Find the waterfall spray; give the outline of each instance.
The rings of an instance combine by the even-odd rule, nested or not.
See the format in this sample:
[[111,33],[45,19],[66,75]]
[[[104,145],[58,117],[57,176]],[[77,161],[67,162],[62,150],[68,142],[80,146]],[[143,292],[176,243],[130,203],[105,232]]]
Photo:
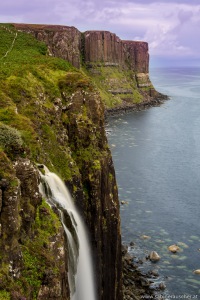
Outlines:
[[62,181],[56,174],[52,173],[45,167],[45,175],[41,175],[42,182],[40,186],[40,190],[42,194],[46,199],[48,203],[52,206],[56,206],[59,211],[61,220],[66,234],[67,239],[68,251],[68,267],[69,269],[68,274],[68,278],[70,287],[71,299],[74,300],[96,300],[94,279],[90,245],[89,244],[86,229],[84,223],[75,206],[72,199],[70,194],[67,189],[65,185]]

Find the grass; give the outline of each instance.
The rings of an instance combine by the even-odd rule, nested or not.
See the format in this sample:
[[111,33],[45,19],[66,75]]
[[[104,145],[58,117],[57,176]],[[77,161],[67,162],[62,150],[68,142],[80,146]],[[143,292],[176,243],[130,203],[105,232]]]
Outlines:
[[5,291],[0,291],[0,300],[10,300],[11,299],[10,294],[9,292]]
[[[128,98],[130,103],[140,103],[143,98],[138,88],[134,73],[130,71],[123,69],[118,66],[105,66],[98,63],[95,67],[95,64],[92,69],[86,70],[85,68],[85,72],[87,72],[100,92],[101,97],[105,103],[106,107],[110,108],[115,107],[121,105],[124,101],[124,99]],[[113,95],[111,91],[118,91],[116,90],[129,91],[131,92],[128,95],[120,93]]]
[[[31,240],[28,239],[22,247],[22,251],[23,257],[24,268],[22,272],[22,276],[21,281],[23,281],[24,288],[23,286],[24,291],[23,292],[33,296],[33,299],[38,299],[36,298],[39,289],[42,283],[44,275],[47,270],[51,270],[51,274],[56,275],[59,271],[58,266],[56,266],[55,258],[52,250],[48,248],[49,243],[58,234],[61,227],[61,224],[59,220],[57,215],[53,212],[49,205],[43,200],[40,206],[38,206],[36,214],[36,218],[34,226],[34,230],[35,234],[33,239]],[[19,286],[21,284],[18,282]]]
[[58,99],[63,103],[63,91],[66,97],[79,89],[84,90],[93,89],[87,76],[75,69],[71,64],[64,60],[47,55],[47,46],[42,42],[37,41],[33,36],[19,31],[13,47],[5,58],[5,54],[10,47],[16,34],[16,30],[12,25],[6,24],[0,24],[0,103],[0,122],[17,130],[23,140],[24,152],[20,155],[30,157],[33,161],[44,163],[53,171],[59,173],[62,177],[70,179],[74,173],[78,172],[76,168],[70,170],[69,165],[71,158],[67,146],[59,144],[58,139],[62,130],[62,126],[68,122],[68,115],[64,112],[55,119],[55,106],[54,102]]
[[[88,208],[93,186],[98,185],[101,177],[102,166],[109,154],[103,127],[103,106],[100,100],[97,89],[91,81],[90,77],[82,71],[77,70],[67,62],[61,59],[48,56],[46,46],[28,34],[21,32],[16,35],[15,29],[10,25],[0,24],[0,129],[4,128],[9,139],[5,140],[2,134],[0,146],[0,179],[5,178],[9,183],[9,188],[19,186],[13,166],[14,162],[21,157],[25,157],[36,163],[45,164],[49,169],[57,174],[74,186],[74,190],[78,190],[77,195],[82,193],[80,184],[85,191],[84,204]],[[21,244],[17,244],[22,249],[23,259],[23,266],[20,277],[16,281],[8,272],[9,261],[6,261],[6,268],[0,267],[0,287],[4,289],[4,296],[9,298],[9,292],[18,291],[29,299],[36,299],[39,288],[43,282],[45,270],[51,270],[56,275],[59,269],[54,260],[56,256],[52,254],[50,247],[51,237],[59,233],[60,224],[57,217],[44,202],[37,209],[36,216],[34,220],[36,207],[26,201],[24,205],[32,217],[31,222],[31,234],[27,235],[23,225],[23,217],[18,217],[21,228],[19,233]],[[99,79],[99,88],[102,94],[109,98],[112,104],[116,103],[112,95],[104,89],[104,83],[107,87],[105,79],[108,74],[102,71],[103,77],[97,78],[96,87]],[[4,243],[8,237],[1,237],[0,244],[3,259],[6,260],[4,249],[9,246]],[[7,147],[7,142],[11,146],[16,143],[21,147],[17,152],[10,151]],[[122,78],[118,71],[113,69],[112,77],[123,82]],[[16,242],[18,237],[14,237]]]
[[[32,67],[39,66],[42,70],[42,66],[46,69],[48,68],[53,69],[68,70],[72,68],[68,62],[66,61],[51,57],[46,55],[47,53],[47,46],[42,42],[37,41],[33,36],[22,32],[17,32],[12,25],[0,24],[0,41],[1,39],[0,48],[0,78],[5,78],[13,74],[23,75],[25,70],[30,70],[31,65]],[[6,57],[4,56],[10,47],[13,41],[16,31],[17,33],[17,37],[13,47]],[[4,28],[8,28],[11,30],[8,31]]]

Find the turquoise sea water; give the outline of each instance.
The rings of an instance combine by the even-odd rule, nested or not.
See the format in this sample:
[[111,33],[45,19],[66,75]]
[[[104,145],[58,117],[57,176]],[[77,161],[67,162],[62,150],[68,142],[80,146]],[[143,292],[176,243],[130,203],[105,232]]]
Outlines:
[[[120,199],[128,202],[121,206],[122,238],[125,243],[135,242],[136,246],[131,252],[146,253],[156,250],[162,259],[156,264],[149,263],[149,268],[158,270],[161,279],[165,281],[167,288],[165,293],[169,296],[186,297],[196,299],[200,298],[200,275],[195,275],[193,271],[200,268],[200,68],[171,68],[169,69],[157,69],[151,70],[150,77],[157,90],[170,96],[170,100],[166,101],[163,105],[138,112],[134,112],[109,118],[107,127],[108,138],[112,153],[116,172]],[[173,244],[179,244],[180,252],[173,254],[169,252],[168,247]],[[148,235],[149,239],[142,239],[141,235]],[[140,268],[145,268],[143,264]]]

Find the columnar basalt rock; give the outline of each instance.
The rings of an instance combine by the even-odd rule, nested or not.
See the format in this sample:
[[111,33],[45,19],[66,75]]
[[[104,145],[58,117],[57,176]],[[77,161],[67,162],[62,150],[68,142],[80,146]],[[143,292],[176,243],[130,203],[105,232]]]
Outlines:
[[[78,91],[70,99],[70,106],[68,110],[69,125],[67,126],[69,143],[72,151],[76,157],[76,162],[80,170],[82,187],[85,195],[81,194],[75,195],[75,199],[78,206],[85,219],[89,229],[93,251],[96,281],[98,292],[98,300],[122,300],[121,287],[122,266],[121,259],[121,240],[118,193],[114,168],[110,151],[107,146],[107,140],[104,128],[104,107],[98,93],[94,92],[87,93]],[[79,116],[76,115],[78,110]]]
[[123,45],[122,41],[115,34],[108,31],[86,31],[84,34],[84,58],[86,63],[103,63],[103,64],[108,66],[109,65],[122,65],[124,60],[124,56]]
[[37,39],[46,43],[49,51],[49,55],[62,58],[69,61],[74,67],[80,68],[81,64],[81,55],[84,62],[88,64],[96,63],[100,63],[106,66],[118,66],[130,69],[136,73],[149,73],[149,62],[148,43],[140,41],[126,41],[122,40],[115,34],[108,31],[97,31],[95,30],[87,31],[82,34],[79,30],[74,27],[55,25],[42,25],[20,24],[14,24],[15,28],[18,30],[27,32],[35,36]]
[[[28,122],[30,128],[26,142],[27,149],[26,154],[28,158],[15,159],[14,168],[10,159],[0,155],[0,166],[2,170],[7,169],[0,177],[0,251],[5,254],[4,262],[8,264],[10,260],[14,262],[11,267],[11,281],[14,275],[22,274],[26,286],[14,291],[22,293],[11,300],[19,299],[26,296],[28,300],[34,299],[33,293],[37,291],[37,300],[52,299],[65,300],[69,299],[69,292],[66,275],[67,269],[63,231],[57,217],[51,215],[51,209],[47,208],[41,198],[38,188],[39,179],[37,170],[30,160],[32,159],[48,166],[61,176],[68,185],[89,229],[95,262],[96,280],[98,292],[97,300],[122,300],[122,267],[120,221],[118,194],[114,168],[110,151],[107,142],[104,125],[104,117],[105,109],[97,87],[92,82],[93,78],[84,73],[84,69],[80,72],[61,60],[56,60],[62,65],[55,70],[48,65],[49,77],[39,70],[41,66],[34,72],[34,66],[21,77],[21,68],[20,74],[13,76],[19,84],[20,97],[16,102],[16,88],[6,81],[5,95],[9,91],[9,102],[5,96],[6,109],[11,104],[11,112],[15,106],[16,125],[18,129],[18,122]],[[99,90],[110,94],[113,99],[120,94],[124,102],[140,101],[142,97],[138,88],[146,87],[150,82],[148,76],[148,47],[147,43],[121,41],[115,34],[105,31],[88,31],[82,34],[75,27],[40,25],[14,24],[17,30],[29,33],[47,44],[48,52],[42,44],[38,48],[42,53],[41,60],[51,61],[48,55],[65,59],[78,69],[81,65],[81,57],[88,67],[100,73],[99,79],[100,85]],[[7,287],[0,277],[0,288],[12,291],[13,287]],[[25,276],[33,276],[31,284],[27,283]],[[17,33],[26,41],[26,34]],[[27,80],[26,87],[22,78]],[[56,228],[54,221],[59,223]],[[66,70],[62,69],[64,63]],[[49,232],[49,224],[52,231]]]
[[130,69],[135,71],[135,73],[148,73],[149,71],[149,58],[148,47],[148,43],[139,41],[123,41],[125,55],[127,64],[128,64]]
[[84,51],[83,55],[86,63],[88,64],[93,63],[103,63],[104,66],[120,66],[126,69],[130,69],[136,73],[149,73],[149,62],[148,43],[140,41],[126,41],[122,40],[114,34],[108,31],[86,31],[84,34]]

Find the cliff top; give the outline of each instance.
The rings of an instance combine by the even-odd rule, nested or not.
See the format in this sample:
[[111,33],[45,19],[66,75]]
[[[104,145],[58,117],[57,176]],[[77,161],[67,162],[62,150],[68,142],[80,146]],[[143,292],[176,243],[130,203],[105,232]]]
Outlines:
[[[75,29],[78,30],[76,27],[72,26],[60,25],[42,24],[35,24],[17,23],[12,23],[13,26],[18,30],[30,30],[41,31],[45,30],[56,31],[63,31],[71,29]],[[116,34],[111,32],[107,30],[87,30],[83,33],[85,34],[89,34],[92,33],[101,34],[101,33],[114,35],[124,43],[129,44],[137,44],[141,43],[149,45],[148,44],[148,43],[143,41],[127,40],[121,40]]]
[[26,30],[26,29],[33,30],[47,30],[58,31],[62,31],[68,29],[74,28],[75,30],[75,27],[73,26],[57,25],[40,24],[32,24],[16,23],[12,23],[12,24],[16,29],[21,30],[19,29]]
[[128,44],[144,44],[148,45],[148,43],[143,41],[139,41],[138,39],[138,41],[132,40],[122,40],[123,43]]

